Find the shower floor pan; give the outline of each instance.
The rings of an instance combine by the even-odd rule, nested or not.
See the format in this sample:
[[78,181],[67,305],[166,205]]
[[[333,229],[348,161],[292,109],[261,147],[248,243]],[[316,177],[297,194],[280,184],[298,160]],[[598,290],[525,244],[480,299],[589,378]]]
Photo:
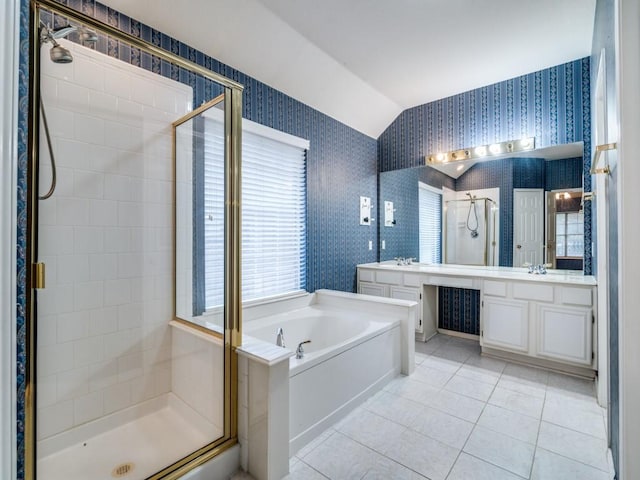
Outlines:
[[[112,479],[135,480],[144,479],[223,435],[222,431],[197,413],[175,395],[170,393],[148,402],[145,406],[145,415],[100,433],[95,433],[95,426],[88,424],[75,428],[76,432],[66,432],[39,444],[39,458],[37,462],[37,480],[114,480]],[[93,431],[94,435],[81,438],[83,431]],[[60,444],[70,444],[66,447],[52,452]],[[104,424],[109,422],[98,420]]]

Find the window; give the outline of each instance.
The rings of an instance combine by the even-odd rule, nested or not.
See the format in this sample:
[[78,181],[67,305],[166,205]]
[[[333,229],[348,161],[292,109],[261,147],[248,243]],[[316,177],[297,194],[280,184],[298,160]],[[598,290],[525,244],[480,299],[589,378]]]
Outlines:
[[442,207],[442,193],[439,191],[422,183],[419,183],[419,261],[422,263],[441,263],[441,229]]
[[583,212],[564,212],[562,213],[556,213],[556,257],[583,257],[584,247],[584,241]]
[[[243,119],[242,147],[242,302],[304,291],[306,284],[306,151],[309,146],[307,141]],[[218,121],[207,118],[205,125],[204,156],[205,174],[204,197],[205,210],[204,245],[204,259],[205,309],[210,310],[223,304],[223,276],[224,260],[222,244],[223,240],[223,163],[224,147],[222,130]]]

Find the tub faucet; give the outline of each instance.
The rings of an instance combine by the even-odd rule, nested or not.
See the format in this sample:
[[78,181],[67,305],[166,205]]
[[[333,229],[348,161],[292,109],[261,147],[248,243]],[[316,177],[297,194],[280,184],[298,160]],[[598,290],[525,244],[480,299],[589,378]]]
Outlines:
[[285,346],[285,342],[283,330],[282,328],[279,328],[277,331],[276,345],[284,348]]
[[304,356],[304,352],[303,345],[309,343],[311,343],[311,340],[305,340],[307,341],[300,342],[296,350],[296,359],[302,359]]

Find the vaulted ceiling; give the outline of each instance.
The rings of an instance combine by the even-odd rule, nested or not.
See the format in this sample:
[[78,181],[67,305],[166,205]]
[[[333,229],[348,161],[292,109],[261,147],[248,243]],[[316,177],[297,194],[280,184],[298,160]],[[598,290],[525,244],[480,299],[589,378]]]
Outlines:
[[136,0],[103,0],[105,4],[172,36],[376,139],[394,119],[404,109],[590,55],[596,0]]

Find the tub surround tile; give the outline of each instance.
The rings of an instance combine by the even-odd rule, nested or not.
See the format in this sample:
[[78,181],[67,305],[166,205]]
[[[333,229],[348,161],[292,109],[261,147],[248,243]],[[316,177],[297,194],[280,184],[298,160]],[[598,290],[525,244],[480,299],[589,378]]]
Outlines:
[[468,453],[511,472],[526,478],[528,477],[530,472],[534,454],[535,446],[515,439],[509,436],[498,433],[480,426],[476,426],[464,448],[464,452]]
[[448,480],[521,480],[522,477],[516,475],[503,469],[472,456],[462,452],[453,467],[447,479]]
[[531,480],[564,480],[569,479],[592,480],[611,480],[612,476],[611,474],[546,450],[542,448],[538,448],[535,454],[532,473]]

